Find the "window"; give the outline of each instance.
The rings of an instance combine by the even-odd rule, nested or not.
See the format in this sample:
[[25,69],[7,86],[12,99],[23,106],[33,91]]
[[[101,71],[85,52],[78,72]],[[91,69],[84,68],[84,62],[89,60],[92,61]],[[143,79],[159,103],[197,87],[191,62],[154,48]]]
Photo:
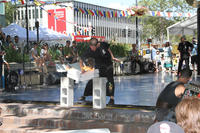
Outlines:
[[35,11],[36,10],[32,9],[32,14],[33,18],[32,16],[33,20],[35,17]]
[[132,30],[128,29],[128,37],[131,37]]
[[24,18],[24,12],[25,11],[21,10],[21,15],[22,21]]
[[36,9],[36,18],[38,18],[38,9]]
[[18,10],[18,20],[20,20],[20,10]]
[[42,18],[43,17],[42,13],[42,9],[40,9],[40,18]]
[[14,19],[17,20],[16,11],[14,11]]
[[28,14],[29,12],[29,19],[31,19],[31,11],[30,8]]

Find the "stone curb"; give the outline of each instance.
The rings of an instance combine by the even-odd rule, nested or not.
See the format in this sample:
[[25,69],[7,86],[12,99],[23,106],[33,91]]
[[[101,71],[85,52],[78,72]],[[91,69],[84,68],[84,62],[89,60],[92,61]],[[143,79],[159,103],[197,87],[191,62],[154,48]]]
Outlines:
[[100,120],[116,122],[133,122],[150,123],[154,120],[155,116],[155,115],[154,111],[150,111],[132,110],[112,109],[95,110],[91,108],[80,107],[70,108],[63,108],[59,106],[40,106],[29,104],[26,105],[17,103],[18,104],[0,104],[0,106],[2,109],[2,115],[8,115],[27,116],[45,116],[54,117],[61,118],[67,120]]

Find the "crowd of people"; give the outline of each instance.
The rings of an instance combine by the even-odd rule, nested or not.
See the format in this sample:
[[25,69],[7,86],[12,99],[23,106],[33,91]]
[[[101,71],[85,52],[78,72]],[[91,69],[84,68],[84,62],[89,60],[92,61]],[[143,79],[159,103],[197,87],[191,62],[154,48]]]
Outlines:
[[[195,64],[197,64],[197,46],[195,37],[192,42],[186,41],[186,37],[182,36],[179,43],[178,48],[179,53],[180,53],[177,70],[178,79],[168,84],[159,95],[156,104],[156,111],[155,124],[152,125],[147,132],[150,133],[161,133],[165,131],[167,133],[172,131],[182,133],[182,132],[189,133],[196,133],[200,132],[199,121],[199,117],[200,99],[196,97],[191,97],[183,98],[186,89],[184,85],[191,79],[192,73],[190,69],[190,64],[192,64],[192,69],[195,70]],[[94,64],[91,66],[99,70],[100,77],[107,77],[106,89],[106,93],[110,98],[109,104],[112,105],[114,104],[114,95],[115,85],[113,75],[113,61],[121,62],[119,59],[115,58],[110,49],[110,45],[106,42],[97,40],[96,38],[92,38],[89,42],[89,47],[80,57],[78,50],[76,41],[71,42],[67,40],[65,46],[61,45],[55,45],[56,49],[56,54],[61,63],[74,63],[79,61],[82,73],[86,72],[85,71],[84,66],[89,59],[90,64]],[[161,70],[168,72],[171,71],[171,72],[176,71],[174,60],[173,61],[174,56],[172,52],[172,48],[170,42],[166,42],[163,51],[164,51],[162,55],[156,46],[154,44],[151,53],[151,59],[155,66],[157,72]],[[31,48],[30,57],[31,61],[35,61],[38,69],[46,65],[54,65],[52,58],[52,56],[49,51],[49,47],[47,43],[44,43],[39,52],[38,49],[39,44],[35,42],[32,49]],[[9,64],[5,61],[3,57],[5,54],[4,47],[11,47],[20,53],[23,53],[24,47],[19,41],[19,37],[15,36],[12,41],[11,37],[1,32],[0,35],[1,50],[0,51],[0,64],[5,63],[9,69]],[[135,69],[135,65],[134,62],[140,63],[138,56],[138,52],[135,43],[132,46],[131,61],[132,59],[132,68],[130,69]],[[87,84],[83,95],[79,100],[85,100],[87,96],[91,96],[92,94],[93,83],[91,79]],[[186,64],[183,67],[183,61]],[[91,58],[94,60],[90,60]]]
[[[196,71],[197,57],[197,42],[195,38],[192,39],[192,43],[191,43],[188,41],[187,41],[185,36],[182,36],[180,40],[178,47],[177,51],[178,49],[179,54],[175,53],[172,52],[173,49],[170,42],[167,42],[165,43],[163,48],[158,48],[158,45],[152,45],[151,51],[150,54],[151,55],[150,60],[154,63],[155,67],[155,71],[158,72],[162,71],[165,72],[173,72],[179,74],[181,69],[183,68],[187,68]],[[133,58],[132,60],[133,62],[136,61],[138,55],[135,53],[139,53],[138,52],[136,49],[136,44],[133,44],[132,47],[132,54]],[[190,64],[193,67],[191,68],[190,68]],[[183,64],[184,61],[184,66]]]

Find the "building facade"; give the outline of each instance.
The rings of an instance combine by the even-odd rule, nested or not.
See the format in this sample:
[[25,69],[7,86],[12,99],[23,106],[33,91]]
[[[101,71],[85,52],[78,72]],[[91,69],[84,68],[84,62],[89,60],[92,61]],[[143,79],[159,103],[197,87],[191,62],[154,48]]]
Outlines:
[[[81,12],[77,9],[95,10],[104,11],[113,11],[115,12],[119,10],[109,8],[91,4],[75,1],[59,1],[59,3],[55,5],[51,4],[45,4],[41,6],[35,6],[35,4],[28,3],[28,15],[29,29],[34,31],[35,27],[35,21],[39,21],[40,26],[44,26],[59,32],[64,33],[67,35],[78,32],[83,29],[89,29],[81,33],[81,35],[73,34],[73,36],[77,36],[81,37],[90,36],[103,37],[107,40],[113,40],[117,42],[123,43],[127,43],[131,44],[136,42],[135,22],[132,21],[132,19],[125,17],[109,17],[93,15],[86,13]],[[25,15],[26,8],[22,5],[18,5],[17,10],[15,13],[15,21],[24,28],[26,26]],[[93,28],[93,34],[90,33]]]
[[5,20],[6,22],[5,17],[5,4],[4,3],[0,3],[0,26],[5,26],[6,23]]

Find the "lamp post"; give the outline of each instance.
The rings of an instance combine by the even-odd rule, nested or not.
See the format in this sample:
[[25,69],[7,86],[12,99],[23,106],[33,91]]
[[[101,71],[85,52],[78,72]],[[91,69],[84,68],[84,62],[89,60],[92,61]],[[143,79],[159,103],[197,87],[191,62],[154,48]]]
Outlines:
[[[29,33],[28,29],[29,31],[28,27],[29,29],[28,22],[28,0],[26,0],[26,17],[25,15],[26,21],[26,36],[27,34],[26,39],[26,44],[27,42],[26,46],[27,44],[27,50],[28,48],[29,43],[28,45],[29,42]],[[25,61],[24,63],[25,59],[25,49],[23,45],[23,72],[25,69]],[[24,83],[25,81],[25,75],[24,77]]]
[[[138,18],[136,14],[136,44],[138,48],[139,48],[138,44],[139,46],[138,42],[139,44],[138,35]],[[138,4],[137,0],[136,1],[136,6],[137,8]]]

